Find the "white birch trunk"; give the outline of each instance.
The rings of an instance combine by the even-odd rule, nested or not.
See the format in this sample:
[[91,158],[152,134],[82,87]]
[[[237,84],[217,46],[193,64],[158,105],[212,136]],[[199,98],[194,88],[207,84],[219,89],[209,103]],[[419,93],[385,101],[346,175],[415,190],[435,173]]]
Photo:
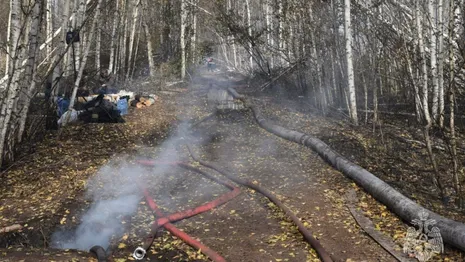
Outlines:
[[279,45],[279,49],[281,60],[281,66],[285,65],[286,62],[284,58],[285,50],[284,30],[284,13],[283,0],[278,0],[278,10],[279,18],[278,33]]
[[275,26],[273,13],[274,11],[273,1],[272,0],[268,0],[267,5],[267,16],[269,20],[268,31],[269,29],[269,44],[271,51],[271,58],[270,64],[271,68],[274,68],[274,62],[275,42]]
[[9,46],[10,55],[8,75],[9,76],[4,100],[3,101],[0,114],[0,166],[3,164],[4,148],[7,136],[7,132],[13,112],[15,108],[20,86],[18,82],[21,63],[23,55],[22,51],[18,50],[18,45],[20,40],[21,20],[21,1],[17,0],[10,0],[10,39]]
[[253,48],[251,40],[252,40],[252,34],[251,15],[251,11],[250,0],[246,0],[247,11],[247,20],[248,34],[250,38],[249,43],[249,54],[250,52],[249,59],[249,65],[251,70],[253,71],[254,66],[253,63],[253,55],[252,57],[253,52]]
[[[78,71],[80,70],[82,56],[81,58],[81,52],[82,46],[86,45],[84,44],[83,44],[85,35],[80,32],[80,35],[81,41],[75,43],[75,70]],[[75,20],[76,21],[74,29],[76,30],[78,26],[80,26],[83,22],[85,18],[86,5],[86,1],[84,0],[77,0],[79,1],[78,12],[77,16]]]
[[438,77],[437,58],[437,28],[436,24],[437,20],[435,4],[435,0],[428,0],[428,4],[429,16],[431,22],[430,39],[430,46],[431,78],[433,86],[432,110],[433,120],[436,122],[438,119],[438,108],[439,91],[438,87],[439,83]]
[[110,57],[109,61],[108,72],[116,73],[115,72],[115,58],[116,52],[117,38],[116,36],[119,18],[118,11],[120,5],[120,1],[116,0],[116,5],[115,10],[113,14],[113,24],[111,36],[111,40]]
[[[234,67],[237,68],[238,66],[237,52],[237,48],[234,37],[231,37],[230,40],[232,43],[232,50],[234,63]],[[232,10],[232,0],[228,0],[228,12],[231,12]]]
[[[95,12],[92,25],[87,38],[86,48],[84,52],[82,61],[74,86],[72,94],[70,98],[70,101],[69,110],[73,110],[75,101],[77,93],[77,92],[83,73],[90,52],[91,46],[91,44],[90,44],[93,40],[95,29],[97,26],[99,19],[99,13]],[[98,0],[97,6],[97,10],[99,9],[102,0]]]
[[439,126],[443,128],[444,122],[444,64],[445,58],[444,51],[445,53],[444,46],[444,36],[443,38],[444,30],[444,19],[443,10],[444,12],[443,4],[443,0],[438,0],[438,58],[438,97],[439,95],[438,102]]
[[[46,10],[46,39],[52,38],[53,36],[53,9],[52,0],[46,0],[46,5],[47,3]],[[46,51],[47,55],[51,54],[52,52],[53,45],[53,41],[50,41],[46,46]]]
[[[311,29],[310,32],[311,41],[312,49],[312,55],[314,60],[316,64],[316,75],[317,75],[316,79],[318,92],[319,96],[319,100],[323,114],[325,114],[325,110],[327,105],[325,96],[322,85],[323,78],[322,75],[322,70],[321,63],[316,46],[316,41],[313,29]],[[311,21],[313,21],[313,17],[312,10],[309,10],[309,16]]]
[[140,42],[141,35],[140,37],[142,24],[142,19],[143,18],[139,19],[139,24],[137,28],[137,34],[136,32],[137,39],[136,41],[134,55],[132,67],[132,71],[130,75],[131,80],[134,76],[138,54]]
[[42,8],[43,8],[41,0],[36,0],[34,7],[33,7],[31,28],[29,34],[29,42],[27,62],[25,68],[22,90],[27,90],[26,94],[22,93],[22,100],[23,104],[21,108],[20,114],[18,138],[18,142],[21,142],[25,128],[26,121],[31,99],[34,95],[36,84],[35,80],[37,65],[36,59],[38,55],[39,49],[39,37],[41,22]]
[[149,64],[150,76],[151,78],[155,77],[155,69],[154,54],[153,50],[152,37],[150,31],[150,29],[147,22],[148,13],[146,0],[142,0],[143,9],[144,13],[143,22],[144,31],[147,44],[147,55]]
[[[10,50],[10,45],[11,27],[11,20],[12,14],[11,1],[10,4],[10,10],[8,18],[7,38],[6,51],[6,56],[5,63],[6,61],[5,68],[5,76],[8,77],[8,74],[10,66],[10,60],[11,55]],[[1,89],[1,82],[0,84],[0,91]]]
[[[66,42],[66,33],[70,27],[69,17],[70,5],[70,1],[65,1],[62,12],[60,21],[63,29],[63,33],[61,39],[61,41],[58,53],[61,54],[66,51],[68,46]],[[52,80],[52,87],[54,87],[52,94],[52,96],[56,96],[59,92],[60,88],[60,84],[59,79],[61,75],[65,75],[63,71],[66,71],[69,57],[69,52],[64,54],[63,64],[57,65],[53,73]]]
[[[101,65],[101,37],[102,31],[101,33],[101,28],[98,24],[96,30],[96,36],[95,55],[95,69],[98,71],[100,71]],[[101,16],[102,12],[101,11],[101,5],[99,5],[98,9],[95,11],[98,12],[98,16]]]
[[[120,39],[120,47],[119,45],[120,52],[118,61],[120,66],[119,70],[116,71],[121,73],[122,76],[125,72],[127,59],[127,47],[128,33],[129,9],[129,1],[131,0],[124,0],[123,5],[124,10],[123,12],[124,22],[120,29],[121,29],[120,35],[122,36]],[[118,77],[118,73],[116,76]]]
[[186,1],[188,0],[181,0],[181,30],[180,34],[181,54],[181,79],[184,79],[186,75],[186,37],[187,17],[187,6]]
[[6,73],[11,78],[13,71],[13,65],[15,62],[15,58],[20,35],[21,25],[20,26],[21,13],[20,0],[10,0],[10,9],[8,35],[8,43],[7,48],[8,52],[7,56],[6,67],[7,68]]
[[138,23],[137,23],[139,15],[140,0],[135,0],[135,2],[133,6],[132,25],[130,37],[129,41],[128,60],[127,71],[126,76],[126,80],[129,80],[129,78],[131,70],[132,59],[134,46],[135,40],[136,28]]
[[195,64],[196,62],[197,57],[196,53],[197,31],[197,24],[198,18],[197,14],[198,12],[197,7],[199,0],[194,0],[193,11],[193,15],[192,13],[193,18],[192,25],[192,30],[191,45],[192,63]]
[[432,124],[431,123],[431,117],[429,112],[428,101],[428,84],[427,65],[426,58],[424,41],[423,36],[423,29],[422,18],[420,10],[420,0],[416,0],[416,15],[417,31],[418,45],[421,61],[421,70],[420,85],[422,88],[422,101],[423,115],[428,125]]
[[347,85],[349,98],[350,110],[350,115],[352,122],[356,125],[358,125],[358,121],[356,101],[356,95],[354,81],[353,61],[352,42],[351,23],[351,19],[350,14],[351,16],[350,0],[344,0],[345,5],[344,12],[345,16],[344,23],[346,53],[347,73],[347,81],[348,81]]

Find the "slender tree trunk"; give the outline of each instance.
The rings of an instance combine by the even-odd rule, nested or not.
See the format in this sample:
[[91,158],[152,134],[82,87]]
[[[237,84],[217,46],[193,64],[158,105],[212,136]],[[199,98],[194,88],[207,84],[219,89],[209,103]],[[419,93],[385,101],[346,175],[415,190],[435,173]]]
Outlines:
[[346,49],[347,74],[348,83],[347,87],[349,95],[350,111],[350,116],[353,124],[358,125],[358,121],[356,101],[356,96],[354,80],[353,62],[352,45],[351,21],[351,16],[350,0],[345,0],[345,18],[344,22]]
[[[96,34],[95,57],[95,67],[97,71],[100,71],[101,65],[101,35],[102,33],[101,28],[98,24],[97,26],[96,30]],[[101,4],[96,11],[97,13],[98,11],[98,16],[101,16],[102,13],[101,8]]]
[[21,142],[25,128],[28,113],[31,99],[34,95],[36,87],[35,79],[37,66],[36,59],[38,55],[39,47],[39,38],[42,19],[43,9],[42,0],[36,0],[33,8],[32,15],[32,19],[31,28],[29,33],[29,37],[28,56],[24,74],[22,90],[27,90],[26,94],[22,94],[22,99],[23,105],[21,106],[19,127],[18,138],[18,142]]
[[[236,43],[234,37],[235,36],[230,36],[229,41],[231,43],[232,49],[232,54],[234,61],[234,67],[237,68],[238,68],[237,49]],[[232,6],[232,0],[228,0],[227,4],[227,9],[228,13],[231,13],[233,11]]]
[[[313,29],[310,30],[310,34],[312,49],[312,55],[314,60],[316,64],[316,79],[319,98],[321,110],[322,110],[323,114],[325,114],[327,104],[326,103],[325,95],[323,90],[322,81],[323,81],[321,63],[318,53],[316,45],[316,41]],[[312,10],[309,10],[309,16],[311,21],[314,22],[313,17]]]
[[153,48],[152,39],[149,26],[148,27],[147,19],[148,15],[147,4],[146,0],[142,0],[143,7],[144,13],[144,17],[142,18],[146,42],[147,42],[147,55],[149,64],[150,76],[151,78],[155,77],[155,66]]
[[[119,60],[120,64],[120,69],[119,71],[121,76],[124,77],[125,70],[126,70],[128,65],[127,54],[128,48],[127,48],[129,29],[129,23],[130,1],[132,0],[125,0],[124,5],[124,23],[122,27],[121,25],[121,36],[122,36],[120,44],[120,56]],[[119,76],[118,74],[117,77]]]
[[17,50],[17,46],[19,42],[21,28],[20,24],[21,14],[21,6],[19,0],[10,0],[10,12],[9,19],[8,38],[7,53],[8,53],[7,57],[6,66],[6,72],[10,79],[11,79],[14,70],[13,65],[15,63],[15,59]]
[[196,51],[197,45],[197,23],[198,17],[197,18],[198,8],[197,9],[198,1],[200,0],[194,0],[194,4],[192,14],[193,18],[192,19],[192,28],[191,45],[192,63],[194,64],[196,63],[197,55],[197,49]]
[[[78,0],[78,4],[79,3],[77,16],[75,19],[76,22],[74,27],[75,29],[82,24],[85,18],[86,5],[86,1],[84,0]],[[75,43],[74,45],[75,51],[74,49],[75,55],[75,69],[77,73],[80,69],[81,63],[81,51],[83,45],[80,43],[85,41],[83,40],[84,36],[84,33],[83,35],[81,31],[81,41]]]
[[456,52],[454,44],[455,44],[459,37],[458,32],[461,25],[459,17],[461,15],[460,8],[463,4],[463,0],[457,1],[450,0],[449,31],[449,42],[450,46],[449,51],[449,100],[450,120],[449,121],[450,133],[451,157],[453,169],[453,178],[454,188],[456,192],[457,200],[457,204],[461,209],[463,206],[463,198],[461,192],[461,187],[459,171],[459,167],[457,155],[457,139],[455,129],[455,103],[456,97],[455,93],[456,85],[455,73],[456,69]]
[[[70,26],[69,16],[70,6],[70,1],[65,1],[64,4],[60,21],[63,29],[63,32],[59,49],[58,54],[61,54],[67,50],[66,36],[66,32],[69,30]],[[63,62],[55,67],[52,78],[52,86],[53,87],[51,98],[59,94],[60,89],[60,76],[64,75],[64,71],[66,71],[68,60],[66,57],[69,57],[69,52],[65,53],[65,58]]]
[[110,53],[110,57],[109,61],[108,72],[116,73],[115,68],[115,61],[117,42],[118,42],[117,37],[117,29],[121,16],[118,14],[120,5],[120,0],[116,0],[116,6],[113,15],[113,24],[111,36]]
[[249,57],[249,65],[251,70],[253,71],[254,67],[253,60],[253,56],[252,35],[251,14],[252,10],[251,12],[250,0],[246,0],[247,14],[247,24],[249,40],[249,46],[248,46],[250,54]]
[[139,14],[140,0],[135,0],[133,7],[132,26],[131,33],[129,41],[128,62],[126,77],[126,80],[129,80],[129,78],[131,70],[131,66],[133,57],[132,58],[133,53],[135,38],[137,22],[139,17]]
[[143,18],[139,19],[139,24],[138,26],[136,35],[137,35],[136,43],[135,48],[133,61],[132,70],[130,77],[132,79],[134,76],[135,71],[137,63],[138,54],[140,42],[141,35],[140,37],[142,24],[142,19]]
[[423,36],[423,32],[422,17],[420,11],[420,5],[419,1],[422,0],[416,0],[416,16],[417,30],[417,34],[421,64],[421,69],[420,86],[422,86],[422,101],[423,115],[427,124],[431,124],[431,117],[429,112],[428,99],[428,84],[427,65],[424,42]]
[[[52,0],[46,0],[47,7],[46,16],[46,39],[53,38],[53,11]],[[50,41],[48,45],[47,43],[46,50],[47,55],[51,54],[52,52],[53,45],[53,41]]]
[[[99,20],[99,13],[95,12],[92,25],[90,30],[88,34],[86,48],[83,57],[80,69],[79,70],[76,81],[75,80],[73,91],[70,100],[69,110],[73,110],[76,97],[76,96],[83,73],[87,60],[88,59],[91,47],[91,43],[93,39],[95,31],[96,28]],[[100,7],[101,3],[102,0],[98,0],[97,7],[97,11]]]
[[186,76],[186,71],[187,67],[186,62],[186,37],[187,17],[187,5],[186,0],[181,0],[181,33],[180,37],[181,51],[181,79],[184,79]]
[[438,0],[438,27],[439,25],[438,32],[438,97],[439,95],[438,102],[439,126],[442,127],[444,126],[444,106],[445,108],[444,101],[444,62],[445,58],[444,51],[444,39],[443,35],[444,33],[444,29],[443,0]]
[[21,1],[17,0],[10,0],[10,24],[9,49],[10,57],[8,71],[8,79],[7,88],[5,92],[5,100],[3,101],[0,113],[0,166],[2,166],[5,146],[7,135],[7,131],[10,126],[10,121],[16,107],[16,102],[20,92],[19,77],[21,69],[21,63],[23,59],[24,52],[19,48],[21,28]]
[[439,96],[439,85],[438,72],[437,61],[438,63],[437,54],[437,25],[436,27],[437,20],[435,4],[435,0],[428,0],[428,4],[429,16],[431,22],[430,39],[430,51],[431,73],[431,78],[433,86],[433,95],[432,110],[433,120],[435,123],[438,119],[438,110],[439,106],[438,102]]

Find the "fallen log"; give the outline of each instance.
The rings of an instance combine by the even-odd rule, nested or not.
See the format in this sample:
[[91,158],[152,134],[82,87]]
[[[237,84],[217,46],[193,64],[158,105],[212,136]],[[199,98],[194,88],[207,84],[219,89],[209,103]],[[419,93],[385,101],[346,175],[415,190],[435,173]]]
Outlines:
[[436,225],[440,230],[444,242],[465,252],[465,224],[449,219],[440,215],[421,206],[396,190],[388,184],[377,177],[365,169],[353,163],[335,151],[325,143],[319,139],[307,134],[287,129],[281,126],[271,123],[264,118],[258,108],[250,103],[246,103],[252,111],[259,126],[271,133],[283,138],[303,145],[311,149],[317,153],[327,162],[361,187],[368,193],[391,210],[395,214],[405,221],[411,223],[414,219],[418,219],[421,212],[425,212],[429,214],[429,218],[436,220]]

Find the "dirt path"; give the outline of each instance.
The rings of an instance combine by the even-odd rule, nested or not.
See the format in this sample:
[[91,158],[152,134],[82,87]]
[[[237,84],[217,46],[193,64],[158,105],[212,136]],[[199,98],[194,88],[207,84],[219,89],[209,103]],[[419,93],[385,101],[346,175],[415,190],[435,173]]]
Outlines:
[[[22,168],[12,169],[8,174],[8,180],[13,182],[1,192],[0,225],[5,226],[14,223],[28,224],[29,228],[19,233],[9,234],[2,247],[9,243],[15,248],[3,253],[3,258],[21,258],[25,237],[33,248],[48,247],[51,235],[58,227],[75,228],[80,224],[91,203],[88,192],[83,192],[87,179],[93,177],[92,183],[103,185],[93,189],[97,192],[111,192],[111,197],[123,196],[136,181],[143,182],[159,205],[168,213],[200,205],[226,192],[225,188],[198,175],[178,168],[148,169],[132,166],[134,160],[142,158],[161,158],[187,162],[191,161],[184,144],[186,140],[190,141],[202,159],[217,163],[234,174],[257,182],[276,194],[303,222],[321,242],[324,247],[340,261],[396,261],[361,231],[345,206],[344,193],[351,188],[357,188],[308,149],[271,135],[257,125],[249,113],[235,113],[217,116],[202,123],[187,133],[173,131],[166,140],[164,134],[174,118],[179,123],[184,120],[201,119],[211,113],[205,97],[205,89],[230,85],[233,80],[224,75],[206,74],[195,79],[188,93],[163,98],[163,102],[145,111],[135,112],[122,129],[127,142],[115,142],[114,138],[119,132],[109,126],[96,126],[91,128],[87,125],[71,128],[66,140],[43,144],[44,151],[53,147],[59,148],[54,154],[46,153],[38,155]],[[297,230],[273,204],[255,192],[242,188],[239,196],[232,201],[214,210],[175,224],[181,229],[195,237],[225,257],[227,261],[319,261],[314,251],[305,243]],[[128,217],[121,218],[121,225],[125,234],[111,241],[115,259],[122,261],[130,259],[132,251],[141,244],[150,229],[150,223],[155,220],[142,197],[136,210]],[[148,255],[152,261],[207,261],[206,257],[165,232],[154,244]],[[283,106],[262,99],[269,118],[297,128],[315,124],[304,115],[294,112],[282,114]],[[405,232],[402,224],[379,206],[380,222],[395,224],[398,236]],[[47,261],[48,257],[41,251],[28,250],[32,257],[32,261]],[[361,206],[373,202],[371,198],[359,192]],[[137,175],[128,178],[123,171],[128,164]],[[71,255],[54,250],[64,259],[57,261],[67,261]],[[98,143],[87,143],[95,136],[104,142]],[[35,170],[34,176],[39,180],[29,180],[30,170]],[[110,178],[99,175],[106,172],[110,174]],[[47,161],[55,165],[39,165]],[[113,187],[119,188],[112,191],[106,190]],[[74,186],[69,186],[71,180]]]
[[[201,142],[195,143],[199,153],[206,160],[218,163],[226,169],[242,177],[258,182],[279,196],[281,200],[295,212],[322,243],[324,247],[342,261],[350,260],[355,261],[395,261],[385,251],[360,231],[344,205],[343,191],[331,184],[331,179],[336,176],[341,176],[308,149],[276,137],[259,128],[250,114],[221,115],[200,125],[194,132],[200,136]],[[207,244],[224,255],[228,261],[318,261],[314,251],[310,249],[296,229],[275,207],[257,193],[244,190],[240,197],[211,213],[179,223],[187,232],[200,237]],[[194,98],[186,95],[178,104],[178,117],[189,119],[207,115],[209,111],[203,105],[207,102],[200,98]],[[201,88],[207,85],[220,86],[225,84],[213,75],[211,79],[202,79],[194,88]]]

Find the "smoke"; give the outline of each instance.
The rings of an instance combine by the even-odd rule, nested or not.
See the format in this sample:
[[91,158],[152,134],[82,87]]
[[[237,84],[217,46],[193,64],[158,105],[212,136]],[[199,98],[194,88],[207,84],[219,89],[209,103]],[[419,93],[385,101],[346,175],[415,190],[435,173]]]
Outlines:
[[67,231],[62,231],[57,232],[52,236],[52,240],[55,244],[57,248],[86,250],[87,252],[93,245],[99,245],[106,249],[110,244],[110,239],[113,237],[117,237],[122,235],[124,231],[123,226],[120,219],[124,216],[133,214],[136,210],[140,197],[137,195],[126,195],[115,199],[105,200],[101,200],[91,206],[87,213],[82,218],[82,222],[78,227],[75,232],[70,235]]
[[[149,179],[151,184],[161,182],[171,167],[164,165],[160,165],[149,171],[137,165],[130,164],[128,158],[116,157],[98,171],[97,175],[88,180],[85,195],[92,203],[90,207],[81,218],[80,223],[75,229],[71,230],[62,228],[57,230],[52,236],[52,247],[63,249],[75,249],[87,251],[95,245],[99,245],[106,249],[108,248],[112,239],[118,239],[124,234],[125,226],[128,226],[127,220],[134,215],[143,196],[139,186],[146,183]],[[188,130],[187,125],[180,125],[175,135],[161,144],[159,148],[155,148],[159,153],[154,153],[154,148],[150,150],[151,159],[155,155],[157,160],[161,162],[175,162],[179,160],[179,147],[182,145]]]

